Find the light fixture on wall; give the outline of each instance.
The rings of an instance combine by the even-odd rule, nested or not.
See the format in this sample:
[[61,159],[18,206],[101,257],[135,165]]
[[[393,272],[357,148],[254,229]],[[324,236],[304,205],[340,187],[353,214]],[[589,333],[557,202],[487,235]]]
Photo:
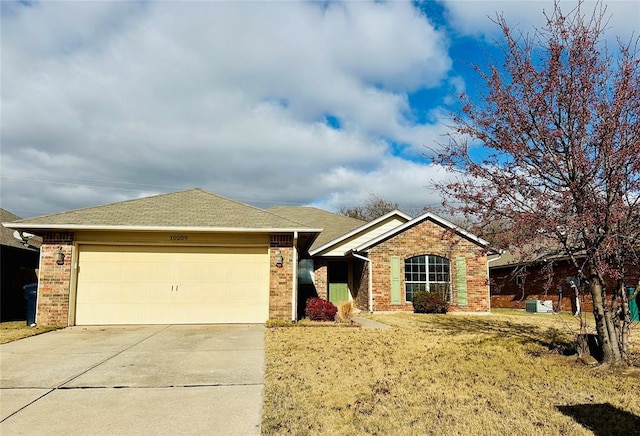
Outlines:
[[55,260],[58,265],[62,265],[64,264],[65,254],[62,250],[62,246],[60,246],[59,245],[58,250],[55,254]]
[[275,256],[275,263],[276,267],[283,267],[284,258],[279,250],[277,250]]

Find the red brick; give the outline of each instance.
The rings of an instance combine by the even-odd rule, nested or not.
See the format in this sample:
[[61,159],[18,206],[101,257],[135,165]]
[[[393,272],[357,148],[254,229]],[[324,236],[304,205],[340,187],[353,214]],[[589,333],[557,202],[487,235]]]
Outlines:
[[[455,259],[459,257],[465,257],[467,272],[467,295],[468,305],[458,306],[455,285],[455,280],[452,280],[452,300],[449,311],[472,312],[486,312],[490,311],[490,306],[487,271],[487,257],[483,253],[482,248],[470,241],[445,230],[440,226],[428,220],[426,220],[375,246],[369,250],[369,257],[373,263],[373,280],[374,311],[413,311],[413,304],[404,300],[404,260],[419,255],[435,255],[447,258],[451,263],[451,277],[456,278]],[[390,260],[391,256],[399,256],[401,260],[401,291],[402,305],[391,305],[391,295]]]

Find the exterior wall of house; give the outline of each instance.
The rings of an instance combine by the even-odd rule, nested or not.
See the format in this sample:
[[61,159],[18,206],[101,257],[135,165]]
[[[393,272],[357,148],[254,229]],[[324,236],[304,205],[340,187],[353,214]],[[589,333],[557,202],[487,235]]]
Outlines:
[[353,273],[354,301],[354,307],[365,312],[369,310],[368,303],[369,305],[368,292],[368,263],[358,259],[355,259],[353,265]]
[[326,299],[328,298],[328,264],[326,259],[318,257],[314,259],[314,278],[315,288],[319,298]]
[[[70,232],[47,232],[43,237],[43,243],[41,250],[36,322],[44,326],[68,326],[70,321],[70,308],[74,305],[73,300],[74,274],[72,274],[72,266],[74,262],[75,248],[78,243],[102,242],[138,243],[142,244],[163,241],[169,236],[164,234],[134,233],[111,234],[96,232],[81,232],[77,234]],[[269,319],[291,319],[292,310],[293,260],[292,235],[277,235],[281,237],[271,240],[270,248]],[[238,239],[228,235],[215,235],[195,234],[189,237],[189,243],[211,243],[214,239],[220,243],[236,243],[247,244],[260,243],[269,244],[268,235],[239,235]],[[60,246],[65,255],[64,264],[58,265],[55,258]],[[275,258],[278,250],[284,259],[282,268],[275,266]]]
[[[48,232],[44,235],[41,251],[38,286],[36,321],[39,325],[48,326],[67,326],[69,317],[69,304],[72,274],[71,270],[73,255],[73,246],[74,234],[67,232]],[[56,254],[60,248],[65,256],[63,265],[58,265],[56,261]]]
[[[450,273],[452,281],[451,302],[449,306],[449,312],[489,312],[490,304],[488,281],[487,257],[478,245],[447,230],[429,220],[425,220],[397,235],[371,248],[368,254],[373,263],[373,283],[374,311],[413,311],[413,304],[405,300],[404,265],[404,260],[419,255],[435,255],[447,258],[450,262]],[[458,296],[456,286],[456,258],[464,257],[466,262],[467,305],[458,305]],[[401,304],[395,305],[391,303],[391,256],[399,256],[401,260],[400,264],[401,290]]]
[[195,232],[181,232],[177,235],[173,233],[164,232],[104,231],[79,231],[75,233],[75,240],[77,244],[112,244],[143,245],[147,244],[173,246],[192,245],[198,245],[205,246],[209,245],[224,246],[260,245],[265,246],[269,245],[270,241],[268,234],[254,233],[217,233]]
[[[359,259],[352,258],[344,260],[349,262],[350,276],[349,284],[351,296],[355,308],[362,310],[368,310],[368,269],[366,263]],[[315,290],[319,298],[328,299],[328,266],[329,260],[323,257],[316,257],[314,260],[314,276]]]
[[[577,271],[567,260],[555,261],[551,270],[549,265],[539,264],[529,265],[525,267],[510,266],[491,268],[490,272],[491,282],[491,307],[502,308],[525,309],[526,300],[551,300],[556,311],[576,312],[576,294],[567,282],[567,278],[577,276]],[[585,312],[593,312],[593,307],[589,289],[580,289],[579,296],[581,310]],[[636,285],[640,273],[640,266],[630,266],[626,280],[631,287]],[[611,295],[616,285],[615,280],[607,280],[607,294]]]
[[[294,254],[292,246],[281,246],[273,247],[273,243],[270,252],[270,273],[269,306],[269,319],[280,320],[291,320],[292,314],[292,295],[293,275],[294,269],[293,265],[294,259]],[[283,258],[283,263],[282,267],[276,266],[276,257],[279,253]]]

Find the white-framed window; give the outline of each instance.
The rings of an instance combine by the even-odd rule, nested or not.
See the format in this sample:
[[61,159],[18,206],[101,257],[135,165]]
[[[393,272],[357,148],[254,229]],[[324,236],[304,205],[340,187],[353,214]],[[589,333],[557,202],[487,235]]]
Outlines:
[[436,292],[441,293],[446,300],[450,301],[450,261],[446,258],[433,255],[421,255],[405,259],[405,301],[412,301],[414,293],[419,291]]

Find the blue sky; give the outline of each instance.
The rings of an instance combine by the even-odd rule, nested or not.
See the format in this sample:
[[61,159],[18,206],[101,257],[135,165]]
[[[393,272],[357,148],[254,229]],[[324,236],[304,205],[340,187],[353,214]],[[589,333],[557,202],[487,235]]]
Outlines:
[[[332,210],[363,203],[372,193],[398,203],[411,214],[441,202],[433,183],[449,177],[441,168],[430,165],[423,155],[444,140],[451,112],[459,110],[457,96],[464,91],[477,98],[479,81],[471,65],[487,66],[500,58],[500,35],[489,17],[500,11],[517,30],[527,33],[544,24],[543,10],[550,11],[553,3],[547,0],[524,1],[330,2],[260,1],[253,2],[171,1],[1,2],[1,120],[0,202],[3,209],[28,217],[197,187],[262,207],[277,205],[313,205]],[[610,18],[607,39],[629,38],[640,22],[640,1],[605,1]],[[561,0],[562,9],[572,9],[577,2]],[[583,8],[589,12],[595,3],[586,2]]]

